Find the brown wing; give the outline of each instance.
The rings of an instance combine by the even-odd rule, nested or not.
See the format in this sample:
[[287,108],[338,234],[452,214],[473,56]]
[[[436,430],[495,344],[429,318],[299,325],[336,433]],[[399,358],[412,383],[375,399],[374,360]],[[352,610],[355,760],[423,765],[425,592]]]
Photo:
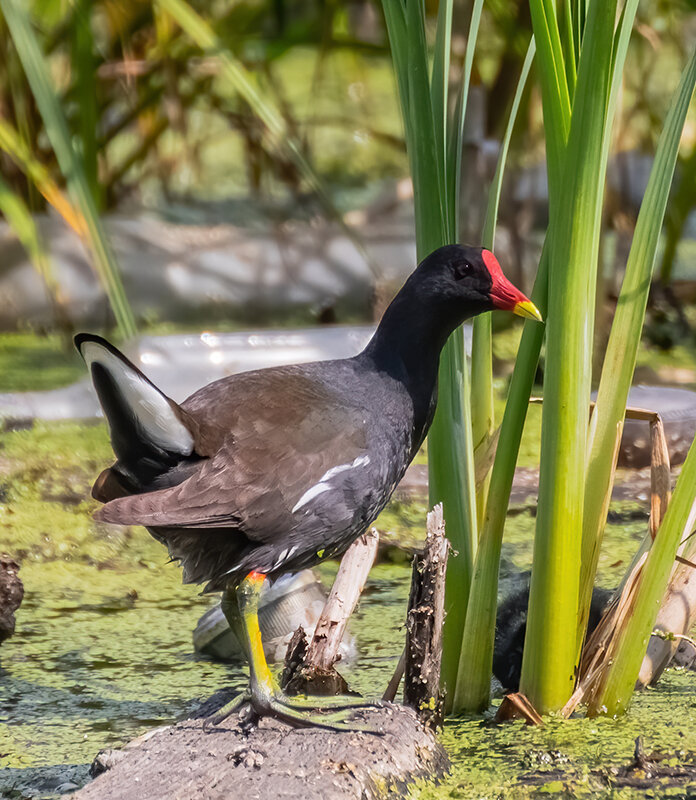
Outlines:
[[210,457],[199,462],[191,476],[175,487],[111,500],[96,515],[104,521],[150,526],[199,527],[239,527],[249,538],[260,540],[298,522],[292,511],[307,490],[319,483],[328,470],[349,464],[366,453],[367,437],[362,411],[340,402],[330,387],[295,368],[283,368],[244,374],[207,386],[182,405],[198,424],[202,441],[196,450],[215,450]]

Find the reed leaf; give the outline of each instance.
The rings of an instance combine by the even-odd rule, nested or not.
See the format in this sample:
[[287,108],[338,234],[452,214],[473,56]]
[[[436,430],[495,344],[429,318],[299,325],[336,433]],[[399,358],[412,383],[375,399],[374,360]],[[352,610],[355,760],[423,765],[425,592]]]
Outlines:
[[[488,496],[495,498],[495,503],[486,505],[481,540],[490,543],[491,553],[486,557],[498,561],[511,488],[529,400],[544,337],[544,326],[526,322],[514,368],[500,430],[500,436],[491,475]],[[547,18],[543,8],[536,11],[543,21],[544,47],[537,55],[542,85],[542,93],[550,110],[545,115],[545,127],[555,125],[546,140],[547,162],[560,163],[564,154],[570,122],[570,96],[562,64],[554,62],[554,47],[550,40],[551,34],[547,32]],[[548,243],[545,243],[531,298],[544,317],[547,311]],[[560,178],[549,167],[549,195],[560,192]]]
[[[425,33],[424,8],[418,0],[382,0],[403,117],[406,143],[414,189],[417,249],[419,260],[439,246],[456,240],[458,211],[456,195],[447,188],[452,185],[444,180],[444,171],[450,180],[456,153],[452,140],[459,128],[447,124],[448,87],[443,84],[450,79],[445,66],[449,61],[449,53],[436,53],[432,77],[428,71],[429,59]],[[457,554],[448,563],[446,594],[447,620],[443,637],[442,681],[450,690],[448,695],[450,707],[457,674],[460,645],[477,536],[473,448],[470,419],[468,373],[465,362],[462,331],[456,331],[446,345],[440,360],[438,408],[428,436],[430,504],[443,503],[448,535]],[[439,47],[449,47],[450,35],[442,29],[451,12],[446,7],[440,11],[440,27],[436,37]]]
[[[541,713],[562,708],[573,690],[577,663],[576,636],[586,454],[586,442],[591,372],[592,334],[588,320],[592,319],[594,298],[588,287],[596,275],[604,177],[602,161],[607,107],[610,93],[616,2],[595,0],[590,4],[579,62],[567,148],[560,163],[547,169],[561,169],[563,194],[557,190],[551,198],[547,339],[538,508],[526,635],[520,689]],[[543,34],[560,70],[564,60],[555,51],[555,42],[560,46],[556,23],[544,29],[539,19],[547,23],[552,4],[532,2],[534,29],[539,53]],[[563,135],[546,117],[549,101],[544,104],[545,128],[557,142]],[[565,69],[559,78],[565,85]],[[561,121],[559,112],[552,118]]]
[[71,53],[75,98],[79,106],[77,117],[78,134],[81,157],[86,180],[96,207],[102,208],[102,195],[98,172],[97,149],[98,139],[97,135],[99,116],[97,97],[97,66],[94,54],[94,41],[91,24],[91,16],[92,0],[76,0],[73,11],[72,40]]
[[[596,405],[591,420],[583,524],[580,613],[578,631],[578,647],[583,641],[604,526],[613,487],[615,431],[622,424],[628,395],[632,381],[659,239],[677,159],[681,134],[693,91],[694,56],[685,70],[663,128],[638,218],[602,368]],[[617,94],[621,66],[637,2],[627,3],[625,11],[629,16],[621,21],[616,60],[617,66],[615,84]]]
[[82,161],[72,146],[71,135],[46,63],[31,25],[26,4],[17,0],[1,0],[0,5],[43,121],[46,133],[54,151],[75,206],[79,208],[84,221],[87,241],[92,253],[97,272],[106,292],[120,332],[124,339],[133,336],[136,331],[135,321],[125,293],[117,265],[107,241],[85,173]]
[[[470,19],[460,92],[458,97],[453,126],[449,139],[449,163],[452,165],[447,174],[449,198],[449,206],[454,211],[458,211],[462,176],[463,137],[475,50],[483,7],[483,0],[474,0]],[[458,217],[455,221],[456,234],[458,232]]]
[[[589,572],[597,560],[598,532],[604,522],[607,488],[611,481],[612,456],[607,454],[607,443],[622,420],[635,365],[658,243],[673,177],[683,128],[696,82],[696,52],[683,73],[664,125],[638,218],[605,358],[594,415],[595,427],[589,464],[586,497],[589,533],[582,541]],[[680,540],[691,533],[691,525],[686,524],[695,500],[696,449],[692,446],[664,520],[643,568],[633,613],[617,644],[604,690],[593,706],[592,711],[604,710],[610,714],[620,713],[627,707]]]
[[[484,525],[480,530],[479,544],[476,554],[462,639],[458,673],[453,703],[454,712],[481,711],[488,707],[490,700],[490,678],[492,667],[496,617],[498,578],[503,526]],[[529,46],[518,82],[501,147],[495,174],[489,193],[483,236],[483,246],[492,247],[503,176],[511,137],[535,52],[534,39]],[[482,379],[476,371],[476,365],[490,363],[490,313],[475,318],[472,351],[472,383]],[[477,409],[472,392],[472,412],[474,439],[477,444],[481,436],[490,435],[494,425],[492,411],[489,416],[491,428],[485,429],[486,409]],[[493,497],[493,506],[499,506],[499,499],[496,493]]]
[[80,236],[86,235],[86,224],[83,217],[58,186],[44,165],[35,158],[17,130],[6,120],[0,118],[0,149],[4,151],[26,175],[44,198],[60,215],[69,226]]
[[[477,315],[473,322],[471,369],[472,378],[471,405],[473,443],[475,452],[489,442],[495,429],[492,372],[492,314]],[[488,200],[481,241],[484,247],[493,251],[497,218],[504,172],[512,133],[523,93],[534,56],[535,48],[533,38],[525,56],[502,142],[494,176],[488,194]],[[480,534],[483,523],[490,479],[490,473],[480,483],[477,493],[477,520]]]
[[32,215],[21,196],[13,190],[0,175],[0,211],[5,218],[26,251],[34,267],[43,280],[50,295],[59,301],[60,293],[52,268],[51,263],[40,236],[39,231]]
[[[440,193],[442,197],[446,196],[446,187],[447,175],[450,174],[448,144],[450,119],[449,99],[451,39],[452,35],[453,7],[453,0],[439,0],[436,36],[434,51],[431,84],[431,99],[439,167],[439,178],[441,182]],[[456,220],[446,220],[451,233],[456,226]]]
[[622,713],[628,708],[654,623],[673,567],[676,554],[680,544],[692,531],[696,520],[696,440],[691,446],[664,518],[641,572],[631,614],[626,624],[622,629],[613,648],[613,655],[603,689],[593,701],[588,711],[589,715],[603,714],[614,716]]
[[554,0],[530,0],[530,9],[534,34],[537,47],[547,152],[547,165],[550,196],[559,188],[563,169],[563,157],[569,132],[570,120],[571,99],[556,12]]

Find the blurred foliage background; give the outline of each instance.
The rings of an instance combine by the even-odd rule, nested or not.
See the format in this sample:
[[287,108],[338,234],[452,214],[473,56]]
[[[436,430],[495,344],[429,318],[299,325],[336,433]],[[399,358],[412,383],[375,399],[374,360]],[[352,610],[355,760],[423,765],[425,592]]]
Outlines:
[[[69,331],[79,326],[67,304],[65,283],[52,264],[52,229],[41,222],[46,211],[80,235],[111,307],[112,319],[102,319],[102,328],[116,324],[125,339],[141,326],[170,319],[165,312],[132,309],[134,291],[120,271],[99,219],[114,214],[137,216],[153,210],[183,223],[253,226],[261,219],[286,229],[295,221],[329,220],[344,232],[378,277],[382,264],[364,243],[364,229],[377,215],[410,208],[407,161],[381,6],[373,0],[253,0],[186,3],[182,0],[35,0],[29,4],[3,0],[0,17],[0,211],[41,276],[55,308],[41,323],[23,321],[19,312],[1,327]],[[613,235],[600,297],[611,297],[622,268],[653,151],[670,94],[663,87],[675,85],[681,65],[696,43],[696,0],[647,0],[641,3],[628,58],[606,210],[606,230]],[[485,3],[477,45],[465,139],[462,237],[479,241],[486,199],[485,184],[492,178],[498,146],[531,33],[528,2],[493,0]],[[541,235],[547,220],[547,195],[539,82],[531,76],[513,138],[500,209],[502,259],[512,279],[528,289]],[[673,200],[669,208],[660,276],[665,287],[671,282],[677,250],[696,200],[696,122],[691,119],[684,137]],[[668,348],[681,336],[688,316],[669,293],[654,327],[656,337]],[[455,8],[452,79],[455,83],[465,48],[470,2],[463,0]],[[425,2],[429,33],[434,38],[437,3]],[[50,95],[36,91],[41,72]],[[15,14],[24,20],[22,31],[11,24]]]
[[[225,79],[216,56],[204,53],[159,4],[118,0],[36,0],[30,4],[35,31],[45,55],[75,145],[79,148],[93,195],[100,210],[177,202],[207,203],[250,194],[266,198],[301,195],[306,186],[296,165],[279,151],[253,107]],[[376,181],[406,175],[404,148],[380,5],[367,0],[275,0],[268,2],[217,2],[192,4],[207,20],[222,45],[244,68],[263,100],[277,109],[321,178],[337,192],[363,190]],[[641,4],[624,87],[623,115],[615,149],[651,151],[668,101],[663,85],[673,83],[695,37],[694,0],[649,0]],[[2,117],[2,176],[33,212],[44,209],[48,200],[29,173],[31,157],[59,188],[64,181],[14,43],[0,17],[0,113]],[[484,94],[473,134],[494,140],[499,137],[531,32],[527,2],[495,0],[484,5],[474,79]],[[532,80],[522,124],[513,147],[512,164],[527,166],[540,162],[543,143],[539,94]],[[14,136],[29,154],[24,160],[11,145]],[[460,9],[461,20],[469,19],[466,7]]]

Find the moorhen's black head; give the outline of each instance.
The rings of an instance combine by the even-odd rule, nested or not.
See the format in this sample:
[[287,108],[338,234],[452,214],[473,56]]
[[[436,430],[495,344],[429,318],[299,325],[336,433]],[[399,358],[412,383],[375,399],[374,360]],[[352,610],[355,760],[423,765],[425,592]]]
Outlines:
[[531,301],[504,276],[497,260],[491,251],[484,248],[456,244],[440,247],[423,260],[409,279],[409,289],[416,292],[421,306],[432,309],[446,318],[458,322],[483,312],[498,309],[510,311],[518,315],[542,321],[541,315]]
[[410,276],[383,316],[374,343],[377,348],[383,347],[385,352],[398,348],[403,359],[407,350],[415,348],[418,352],[413,354],[416,359],[424,352],[438,353],[449,335],[465,320],[494,309],[508,310],[517,315],[541,321],[542,317],[532,302],[505,277],[497,260],[491,251],[483,248],[456,244],[440,247],[424,259]]

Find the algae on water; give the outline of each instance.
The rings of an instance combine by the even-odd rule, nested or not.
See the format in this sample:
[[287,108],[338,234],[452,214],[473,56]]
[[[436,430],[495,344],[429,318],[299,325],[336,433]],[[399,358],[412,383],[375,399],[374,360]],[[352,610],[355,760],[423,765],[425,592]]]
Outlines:
[[[182,585],[180,569],[168,561],[166,550],[142,529],[97,525],[90,517],[96,505],[88,493],[95,476],[113,460],[104,424],[39,424],[28,430],[0,433],[0,549],[19,557],[26,596],[17,616],[17,634],[0,648],[0,797],[50,797],[60,785],[87,781],[87,766],[99,749],[120,746],[150,728],[175,721],[222,686],[242,687],[247,680],[244,667],[217,663],[193,654],[191,634],[198,618],[218,598],[200,596],[199,587]],[[680,751],[696,752],[696,698],[692,674],[670,670],[658,689],[641,694],[624,719],[553,721],[538,730],[518,725],[493,726],[475,718],[447,723],[443,738],[453,760],[453,772],[440,787],[418,786],[412,794],[421,800],[433,798],[614,797],[648,797],[647,793],[614,793],[597,773],[631,762],[634,738],[643,733],[646,751],[663,750],[678,760]],[[410,568],[409,561],[376,565],[351,624],[360,652],[358,664],[338,666],[352,687],[369,697],[380,696],[402,651]],[[647,527],[647,510],[635,502],[615,507],[600,565],[602,584],[616,585]],[[508,520],[503,555],[503,574],[528,569],[532,551],[533,505],[517,508]],[[422,538],[425,504],[400,501],[390,506],[376,524],[412,547]],[[335,564],[325,562],[318,570],[327,585],[335,572]],[[668,796],[674,787],[663,786],[655,796]]]

